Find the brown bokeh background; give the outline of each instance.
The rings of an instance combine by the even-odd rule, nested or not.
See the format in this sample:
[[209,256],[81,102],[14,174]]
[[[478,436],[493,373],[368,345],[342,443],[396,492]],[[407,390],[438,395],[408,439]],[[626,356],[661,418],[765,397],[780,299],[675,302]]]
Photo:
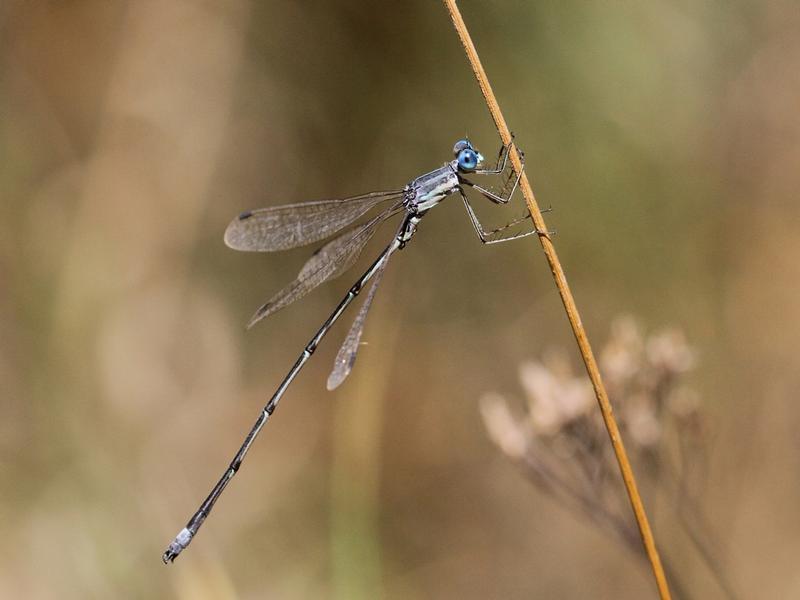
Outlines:
[[[329,394],[323,384],[347,325],[339,324],[295,384],[197,539],[172,567],[161,565],[160,554],[222,471],[267,397],[354,276],[356,270],[246,333],[243,326],[256,306],[294,276],[309,250],[270,255],[239,254],[223,246],[222,231],[241,209],[396,187],[449,159],[452,142],[466,134],[489,156],[499,143],[443,7],[438,3],[179,1],[7,1],[0,5],[0,486],[0,595],[4,598],[641,598],[655,595],[651,577],[638,558],[530,486],[487,439],[476,403],[489,389],[518,395],[517,365],[550,347],[575,348],[537,240],[482,248],[459,202],[450,200],[427,217],[413,243],[393,260],[370,315],[358,364],[345,386]],[[709,467],[701,502],[722,543],[717,558],[743,597],[786,598],[800,596],[799,440],[800,238],[800,12],[793,1],[593,3],[465,2],[462,8],[506,116],[526,154],[528,170],[551,227],[590,336],[599,344],[618,313],[635,313],[647,326],[681,326],[700,357],[693,381],[710,414]],[[697,599],[721,596],[696,559],[672,556]],[[664,553],[674,548],[670,507],[647,496]],[[481,205],[483,220],[498,226],[525,210]]]

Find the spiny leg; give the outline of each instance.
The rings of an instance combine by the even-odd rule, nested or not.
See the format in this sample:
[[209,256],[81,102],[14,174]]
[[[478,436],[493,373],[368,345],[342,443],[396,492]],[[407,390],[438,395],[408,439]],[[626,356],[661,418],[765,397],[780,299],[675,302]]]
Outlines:
[[[509,202],[517,188],[524,168],[524,153],[517,148],[519,154],[522,167],[518,173],[511,172],[507,180],[503,185],[499,195],[490,189],[489,189],[462,178],[462,182],[475,189],[491,201],[497,204],[505,204]],[[501,147],[500,153],[497,164],[494,169],[486,169],[476,170],[474,173],[478,175],[497,175],[503,173],[506,169],[508,165],[508,158],[511,146],[515,144],[513,140],[508,144]],[[509,192],[507,191],[508,185],[513,178],[514,182]]]
[[461,190],[460,192],[461,196],[471,222],[475,231],[482,243],[487,244],[492,244],[510,241],[536,234],[538,235],[549,236],[555,234],[555,231],[543,231],[535,229],[518,233],[508,237],[492,239],[492,236],[526,220],[531,216],[529,212],[525,216],[518,218],[503,226],[489,231],[484,230],[467,197]]
[[[502,144],[498,155],[498,159],[494,168],[490,169],[479,169],[475,171],[476,174],[485,175],[502,173],[506,168],[511,146],[516,146],[512,133],[512,140],[507,144]],[[524,153],[517,145],[517,150],[521,160],[524,165]]]

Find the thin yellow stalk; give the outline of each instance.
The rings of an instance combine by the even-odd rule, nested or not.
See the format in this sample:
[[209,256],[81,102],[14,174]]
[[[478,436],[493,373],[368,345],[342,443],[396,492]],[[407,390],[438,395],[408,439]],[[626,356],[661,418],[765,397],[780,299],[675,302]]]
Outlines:
[[[671,599],[670,592],[655,542],[618,427],[597,364],[564,272],[551,239],[544,233],[538,236],[547,259],[595,393],[615,454],[648,558],[652,568],[661,600]],[[508,145],[512,139],[510,131],[500,109],[469,33],[457,6],[455,0],[443,0],[449,13],[503,143]],[[521,173],[520,186],[530,212],[534,226],[541,232],[546,232],[547,228],[526,174],[522,169],[522,163],[516,147],[512,147],[510,158],[516,173]]]

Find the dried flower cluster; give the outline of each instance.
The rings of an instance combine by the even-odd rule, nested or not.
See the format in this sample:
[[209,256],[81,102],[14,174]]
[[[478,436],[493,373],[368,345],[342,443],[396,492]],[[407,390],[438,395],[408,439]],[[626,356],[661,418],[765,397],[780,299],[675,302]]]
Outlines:
[[[589,382],[583,374],[576,374],[563,354],[551,351],[540,361],[531,361],[520,365],[520,380],[525,393],[526,409],[523,415],[515,415],[506,398],[494,392],[481,398],[482,415],[490,437],[508,457],[515,461],[535,484],[560,502],[578,511],[617,537],[633,551],[642,554],[641,544],[619,477],[616,463]],[[679,330],[669,329],[646,336],[633,318],[625,316],[612,322],[610,338],[600,353],[600,365],[621,431],[643,482],[672,494],[682,506],[693,504],[688,484],[692,466],[701,465],[703,429],[697,396],[682,382],[696,364],[696,355]],[[702,554],[706,547],[698,547]]]

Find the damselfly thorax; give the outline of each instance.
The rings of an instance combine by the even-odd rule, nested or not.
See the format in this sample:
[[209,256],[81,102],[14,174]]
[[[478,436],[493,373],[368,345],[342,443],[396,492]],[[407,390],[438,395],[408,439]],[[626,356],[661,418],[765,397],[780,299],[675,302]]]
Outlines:
[[460,185],[458,174],[458,161],[454,160],[440,168],[418,177],[408,184],[404,190],[404,204],[408,210],[418,213],[424,213],[438,204],[446,197],[457,191]]

